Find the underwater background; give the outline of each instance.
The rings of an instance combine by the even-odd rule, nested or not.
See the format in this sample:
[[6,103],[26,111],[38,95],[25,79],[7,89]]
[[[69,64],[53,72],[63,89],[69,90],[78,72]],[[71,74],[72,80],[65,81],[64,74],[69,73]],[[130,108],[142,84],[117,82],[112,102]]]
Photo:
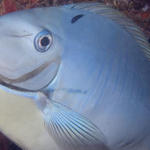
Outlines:
[[[150,43],[150,0],[0,0],[0,15],[6,14],[14,11],[28,9],[38,7],[58,6],[59,5],[68,4],[77,2],[94,1],[99,2],[103,2],[107,5],[109,5],[109,6],[119,10],[125,14],[134,21],[137,25],[141,27],[146,36]],[[2,134],[0,132],[0,150],[22,150],[17,146],[15,144]]]

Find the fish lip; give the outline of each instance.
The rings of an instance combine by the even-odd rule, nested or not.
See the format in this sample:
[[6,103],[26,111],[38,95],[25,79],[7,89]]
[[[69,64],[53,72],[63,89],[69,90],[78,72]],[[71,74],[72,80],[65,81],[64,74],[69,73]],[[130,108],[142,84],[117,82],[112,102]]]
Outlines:
[[26,88],[19,87],[15,85],[12,84],[16,83],[20,83],[28,80],[31,79],[42,72],[45,69],[51,65],[54,61],[53,58],[51,61],[47,61],[47,62],[41,65],[35,69],[23,75],[18,78],[14,79],[12,79],[5,77],[2,75],[0,75],[0,84],[11,89],[20,91],[25,92],[35,92],[40,91],[45,88],[53,81],[56,76],[59,69],[60,63],[60,57],[55,58],[56,61],[55,61],[58,65],[56,72],[54,76],[47,84],[42,87],[38,89],[32,90],[30,88],[30,90]]

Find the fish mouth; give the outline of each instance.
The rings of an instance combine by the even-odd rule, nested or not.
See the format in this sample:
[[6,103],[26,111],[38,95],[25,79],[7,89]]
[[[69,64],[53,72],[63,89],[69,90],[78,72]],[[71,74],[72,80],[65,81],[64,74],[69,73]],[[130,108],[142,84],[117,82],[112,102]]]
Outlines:
[[40,91],[44,88],[48,86],[54,79],[56,76],[59,69],[59,67],[57,67],[57,68],[54,75],[53,76],[49,81],[48,83],[43,86],[39,88],[34,90],[35,89],[30,89],[22,87],[20,87],[16,85],[13,84],[18,84],[24,82],[33,78],[37,76],[38,75],[52,64],[55,62],[58,65],[56,66],[60,66],[60,58],[57,58],[57,60],[56,58],[54,62],[54,60],[48,61],[42,64],[38,67],[31,71],[26,73],[19,77],[14,79],[11,79],[0,74],[0,84],[4,86],[15,90],[29,92],[35,92]]

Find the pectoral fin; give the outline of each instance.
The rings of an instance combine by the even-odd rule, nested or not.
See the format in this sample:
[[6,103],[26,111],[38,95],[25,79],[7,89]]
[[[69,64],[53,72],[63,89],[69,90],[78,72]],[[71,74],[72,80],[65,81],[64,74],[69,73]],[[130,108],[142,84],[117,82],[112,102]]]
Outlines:
[[102,132],[90,121],[78,113],[77,113],[70,109],[56,102],[52,101],[46,101],[48,102],[44,110],[43,109],[45,120],[45,124],[48,130],[49,134],[53,137],[56,142],[61,148],[61,149],[70,150],[108,150],[104,136]]

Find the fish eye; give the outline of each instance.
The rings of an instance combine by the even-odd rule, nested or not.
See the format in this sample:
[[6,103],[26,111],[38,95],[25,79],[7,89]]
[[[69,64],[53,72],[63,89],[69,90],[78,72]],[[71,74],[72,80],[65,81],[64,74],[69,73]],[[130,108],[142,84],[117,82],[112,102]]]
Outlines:
[[52,44],[52,39],[53,41],[52,37],[52,33],[49,31],[45,29],[43,30],[36,35],[34,41],[34,45],[36,50],[42,53],[48,51]]

